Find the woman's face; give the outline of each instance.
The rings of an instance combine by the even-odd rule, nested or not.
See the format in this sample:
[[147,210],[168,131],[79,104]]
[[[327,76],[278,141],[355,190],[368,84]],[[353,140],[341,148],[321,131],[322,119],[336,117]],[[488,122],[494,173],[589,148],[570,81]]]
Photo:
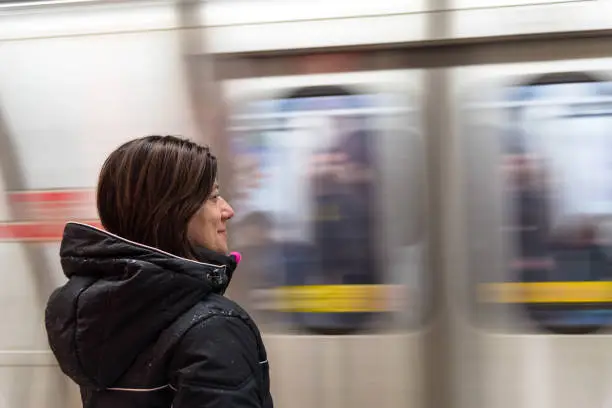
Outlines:
[[227,221],[234,216],[234,212],[232,208],[219,194],[219,186],[215,184],[213,192],[191,219],[188,225],[188,238],[194,244],[217,252],[226,254],[229,252],[227,241]]

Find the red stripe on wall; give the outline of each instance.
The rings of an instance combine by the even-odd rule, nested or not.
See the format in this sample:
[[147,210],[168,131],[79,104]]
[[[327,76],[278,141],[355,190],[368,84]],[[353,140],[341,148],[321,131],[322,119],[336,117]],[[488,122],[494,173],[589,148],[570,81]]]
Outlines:
[[11,202],[16,203],[30,203],[34,202],[38,203],[43,202],[87,202],[95,199],[95,192],[91,190],[59,190],[55,191],[18,191],[8,192],[8,195]]
[[[66,223],[65,221],[50,221],[48,222],[26,222],[0,223],[0,242],[41,241],[57,241],[61,240]],[[102,227],[100,222],[96,220],[80,221],[81,222],[101,229]]]

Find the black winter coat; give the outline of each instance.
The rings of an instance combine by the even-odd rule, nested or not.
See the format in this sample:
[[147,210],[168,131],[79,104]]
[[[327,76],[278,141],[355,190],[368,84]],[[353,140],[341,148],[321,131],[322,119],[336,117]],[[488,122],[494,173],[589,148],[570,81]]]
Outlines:
[[273,408],[269,386],[269,372],[266,351],[258,329],[246,312],[233,302],[222,296],[237,265],[232,258],[202,250],[200,258],[208,263],[180,258],[156,249],[134,243],[84,224],[68,223],[65,229],[60,253],[63,270],[69,281],[52,294],[47,305],[45,321],[49,342],[63,372],[79,384],[84,408]]

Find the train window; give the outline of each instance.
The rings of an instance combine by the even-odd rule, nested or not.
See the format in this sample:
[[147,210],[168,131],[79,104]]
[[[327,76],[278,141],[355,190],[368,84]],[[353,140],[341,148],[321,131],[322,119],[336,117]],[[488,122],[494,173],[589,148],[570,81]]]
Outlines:
[[498,169],[485,176],[471,172],[469,190],[473,195],[469,203],[470,235],[475,238],[471,247],[472,267],[478,284],[479,316],[492,318],[483,322],[504,321],[503,316],[525,315],[541,329],[556,333],[592,333],[612,323],[612,161],[612,83],[579,73],[546,75],[528,83],[520,84],[504,89],[501,100],[476,107],[477,112],[489,110],[478,122],[472,120],[470,152],[473,156],[468,160],[472,169]]
[[[397,106],[389,106],[384,95],[353,92],[338,86],[305,87],[280,98],[252,102],[246,114],[233,116],[232,145],[240,167],[236,181],[240,196],[234,200],[237,217],[235,227],[242,242],[235,243],[250,261],[237,279],[244,283],[233,282],[233,292],[248,291],[257,308],[256,317],[270,331],[274,324],[322,334],[344,334],[380,328],[392,320],[393,311],[403,308],[404,286],[389,277],[388,255],[385,251],[383,224],[385,202],[381,198],[385,183],[385,165],[382,161],[381,140],[390,133],[380,124],[397,112]],[[415,216],[409,216],[415,225],[407,226],[416,234],[406,239],[420,240]],[[413,203],[414,210],[406,203],[404,212],[416,211],[418,203]],[[396,189],[407,193],[402,185]],[[419,268],[413,268],[415,274],[421,273]]]

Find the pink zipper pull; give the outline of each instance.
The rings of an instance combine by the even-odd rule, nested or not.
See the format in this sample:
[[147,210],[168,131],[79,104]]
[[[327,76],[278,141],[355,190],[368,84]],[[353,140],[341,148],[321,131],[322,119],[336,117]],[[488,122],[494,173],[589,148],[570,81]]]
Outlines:
[[240,262],[242,257],[240,253],[238,252],[232,252],[231,251],[230,256],[234,257],[236,264],[239,264]]

